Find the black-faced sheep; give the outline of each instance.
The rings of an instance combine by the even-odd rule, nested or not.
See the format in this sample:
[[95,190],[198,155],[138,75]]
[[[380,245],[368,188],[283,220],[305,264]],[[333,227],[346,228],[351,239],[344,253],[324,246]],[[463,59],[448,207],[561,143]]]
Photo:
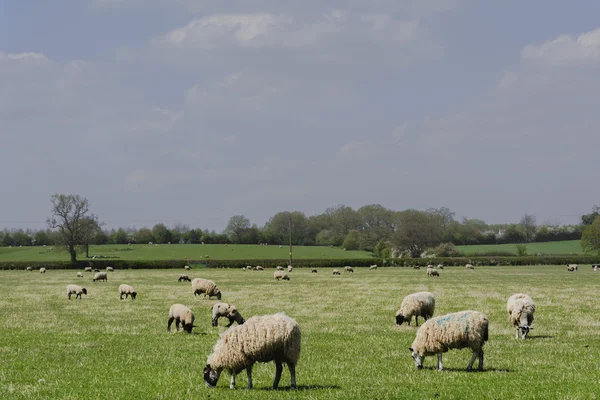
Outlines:
[[92,272],[92,268],[90,267],[85,267],[84,270],[86,272]]
[[285,280],[290,280],[288,274],[283,271],[278,271],[278,270],[274,272],[274,279],[278,280],[278,281],[282,279]]
[[100,281],[104,280],[103,281],[107,282],[107,273],[105,272],[96,272],[93,278],[93,282]]
[[235,388],[235,380],[236,374],[246,369],[248,380],[248,389],[252,388],[252,368],[254,363],[275,361],[276,373],[272,388],[277,389],[283,369],[283,363],[287,364],[290,371],[292,388],[296,387],[295,367],[299,358],[301,346],[301,332],[298,323],[291,318],[281,313],[273,315],[257,316],[248,319],[244,324],[229,328],[216,343],[204,369],[204,379],[207,387],[215,387],[222,371],[226,370],[231,374],[230,389]]
[[72,295],[76,295],[76,298],[82,299],[82,294],[83,294],[87,295],[87,291],[86,288],[77,285],[71,284],[66,287],[68,299],[70,300]]
[[47,268],[41,267],[39,271],[41,273],[46,273],[46,269]]
[[137,293],[133,287],[129,285],[125,284],[121,284],[119,287],[120,297],[121,301],[123,299],[123,295],[125,295],[125,300],[129,296],[131,296],[131,299],[134,300],[136,299]]
[[349,266],[345,266],[344,269],[347,272],[352,272],[353,274],[354,270],[353,267]]
[[341,275],[340,271],[338,269],[334,269],[333,271],[333,275]]
[[317,269],[313,268],[312,270],[311,268],[311,273],[318,273]]
[[218,320],[220,317],[224,317],[228,319],[230,323],[226,326],[229,327],[236,321],[238,325],[242,325],[245,321],[235,306],[230,304],[224,303],[215,303],[212,308],[212,326],[218,326]]
[[113,267],[108,266],[107,268],[106,266],[106,271],[109,272],[114,272],[114,271]]
[[426,321],[433,316],[435,308],[435,298],[432,292],[418,292],[405,296],[401,304],[400,308],[396,313],[396,324],[401,325],[406,320],[410,327],[411,320],[414,315],[415,318],[416,326],[419,326],[418,321],[418,317],[421,316]]
[[81,272],[77,272],[76,276],[79,278],[83,278],[83,273]]
[[281,266],[276,266],[276,269],[280,271],[282,271],[285,269]]
[[190,266],[186,265],[184,267],[185,270],[190,270],[191,269]]
[[293,266],[292,265],[288,265],[287,267],[287,271],[290,273],[292,272],[293,268]]
[[191,280],[188,275],[182,275],[184,274],[180,275],[179,274],[178,282],[184,281],[185,282],[191,282]]
[[576,264],[570,264],[568,265],[567,266],[567,271],[571,272],[578,271],[578,265]]
[[531,328],[531,325],[534,319],[535,305],[531,297],[526,294],[518,293],[509,297],[507,304],[507,310],[509,319],[516,331],[514,335],[517,340],[520,332],[522,339],[525,339]]
[[179,326],[181,323],[183,330],[187,333],[192,333],[193,324],[195,320],[195,316],[189,308],[182,304],[173,304],[170,308],[169,312],[168,327],[168,332],[170,332],[173,321],[175,321],[177,331],[179,331]]
[[425,356],[438,355],[437,369],[442,371],[442,354],[450,349],[470,348],[474,353],[467,367],[467,371],[471,371],[475,359],[479,357],[478,369],[482,370],[484,357],[483,346],[488,339],[488,319],[482,312],[467,310],[436,317],[428,320],[418,330],[414,341],[409,349],[418,369],[422,369]]
[[439,269],[442,269],[443,271],[444,268],[442,264],[440,264],[436,267]]
[[427,276],[430,277],[439,277],[439,272],[433,268],[427,268]]
[[257,271],[264,271],[264,267],[260,266],[256,266],[255,269]]
[[210,298],[214,296],[219,300],[221,300],[221,293],[214,282],[206,279],[199,278],[195,278],[192,282],[192,289],[194,296],[201,294],[204,294],[203,298],[207,296]]

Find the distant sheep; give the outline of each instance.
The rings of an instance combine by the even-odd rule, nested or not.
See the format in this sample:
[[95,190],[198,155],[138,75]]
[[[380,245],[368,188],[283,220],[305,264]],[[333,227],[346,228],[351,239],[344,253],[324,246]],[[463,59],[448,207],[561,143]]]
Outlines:
[[311,268],[311,273],[317,273],[318,272],[317,269],[313,268],[312,270]]
[[468,269],[474,269],[474,266],[471,264],[469,263],[465,265],[465,268]]
[[264,271],[264,267],[260,266],[256,266],[255,269],[257,271]]
[[94,268],[94,272],[96,272],[96,273],[101,271],[97,268]]
[[483,371],[483,362],[484,356],[483,347],[488,338],[488,319],[482,312],[467,310],[436,317],[428,320],[420,327],[410,349],[413,358],[418,369],[422,369],[425,356],[438,355],[437,369],[442,371],[442,354],[450,349],[470,348],[474,353],[467,367],[467,371],[471,371],[475,359],[479,357],[478,369]]
[[568,265],[567,266],[567,271],[571,272],[578,271],[578,265],[576,264],[570,264]]
[[427,268],[427,276],[430,277],[439,277],[439,272],[433,268]]
[[349,266],[345,266],[344,269],[347,272],[352,272],[353,274],[354,270],[353,267]]
[[108,266],[107,268],[106,266],[106,271],[109,272],[114,272],[114,271],[113,267]]
[[280,271],[283,271],[284,270],[283,266],[276,266],[276,269]]
[[440,264],[436,267],[439,269],[442,269],[443,271],[444,268],[442,264]]
[[189,265],[185,265],[184,268],[186,270],[191,270],[190,266]]
[[514,335],[517,340],[520,332],[522,339],[525,339],[532,328],[531,325],[534,319],[535,305],[532,299],[528,294],[518,293],[509,297],[507,304],[507,310],[509,319],[516,331]]
[[201,294],[203,294],[203,297],[217,297],[218,300],[221,300],[221,293],[214,282],[210,280],[199,278],[195,278],[192,282],[192,288],[194,296]]
[[376,265],[371,265],[369,268],[369,270],[375,270],[379,267]]
[[418,317],[421,316],[426,321],[433,316],[435,308],[435,298],[432,292],[418,292],[405,296],[398,311],[396,313],[396,324],[400,325],[407,320],[409,327],[413,316],[415,317],[416,326],[419,326],[418,321]]
[[76,295],[76,298],[82,299],[82,294],[83,294],[87,295],[87,291],[86,288],[77,285],[71,284],[66,287],[68,299],[70,300],[72,295]]
[[92,272],[92,267],[85,267],[84,270],[86,272]]
[[105,272],[96,272],[93,278],[93,282],[99,281],[103,281],[102,280],[106,282],[107,280],[107,273]]
[[283,369],[283,363],[287,364],[290,371],[292,388],[296,388],[295,367],[299,359],[301,346],[301,332],[298,322],[282,313],[272,315],[256,316],[249,319],[242,325],[232,327],[223,334],[214,347],[213,352],[208,358],[206,367],[204,369],[204,379],[207,387],[215,387],[222,371],[227,370],[231,375],[230,388],[234,390],[236,374],[245,368],[248,379],[247,388],[252,388],[252,368],[255,362],[264,362],[275,361],[276,367],[276,373],[273,385],[274,390],[278,387]]
[[183,330],[187,333],[191,333],[194,326],[195,316],[189,308],[182,304],[173,304],[170,308],[169,312],[168,327],[168,332],[170,332],[173,321],[175,321],[177,332],[181,323]]
[[191,280],[188,275],[182,274],[180,276],[179,274],[178,282],[184,281],[185,282],[191,282]]
[[228,319],[230,323],[226,326],[229,327],[235,322],[236,322],[240,325],[244,324],[245,321],[235,306],[230,304],[224,303],[215,303],[212,308],[212,326],[214,327],[218,326],[218,320],[220,317],[224,317]]
[[33,269],[33,268],[29,266],[25,268],[27,269],[26,270],[31,272]]
[[46,273],[46,269],[47,268],[41,267],[39,271],[41,273]]
[[416,265],[412,267],[414,268],[413,269],[419,270],[420,268],[420,266]]
[[333,275],[341,275],[340,271],[338,269],[334,269],[333,271]]
[[287,271],[290,273],[292,272],[293,268],[293,266],[292,265],[288,265],[287,267]]
[[285,280],[290,280],[288,274],[283,271],[275,271],[274,274],[274,279],[278,280],[278,281],[282,279]]
[[76,276],[79,278],[83,278],[83,273],[81,272],[77,272]]
[[137,294],[135,290],[132,286],[125,284],[121,284],[119,287],[120,297],[121,301],[123,299],[123,295],[125,295],[126,300],[128,296],[131,296],[132,301],[133,299],[134,301],[137,295]]

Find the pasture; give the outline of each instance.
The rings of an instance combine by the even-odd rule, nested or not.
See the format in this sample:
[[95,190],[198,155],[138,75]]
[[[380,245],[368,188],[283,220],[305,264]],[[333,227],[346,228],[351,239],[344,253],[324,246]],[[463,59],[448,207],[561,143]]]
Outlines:
[[[262,245],[184,244],[136,244],[134,245],[91,245],[89,253],[90,257],[95,256],[101,256],[107,259],[126,260],[194,260],[205,259],[206,254],[211,259],[241,260],[246,259],[266,260],[273,259],[289,259],[289,246],[270,245],[266,246]],[[53,246],[29,246],[27,247],[0,247],[0,261],[69,261],[69,254]],[[341,259],[372,258],[372,254],[365,251],[345,251],[340,248],[323,246],[293,246],[293,259]],[[78,253],[78,260],[85,260],[85,253]]]
[[[584,254],[580,240],[571,240],[567,241],[545,242],[533,242],[526,245],[528,255],[534,255],[541,253],[545,255],[578,254]],[[510,253],[513,255],[517,255],[517,244],[493,244],[491,245],[472,245],[456,246],[456,249],[466,256],[475,256],[479,254],[498,252]]]
[[[380,399],[395,398],[584,399],[597,398],[600,351],[599,318],[600,304],[595,301],[600,275],[583,265],[578,272],[568,274],[563,266],[538,266],[534,267],[481,267],[471,270],[452,266],[440,271],[440,278],[428,278],[424,269],[400,268],[358,269],[335,277],[330,269],[321,269],[315,275],[308,269],[294,269],[290,281],[274,281],[272,269],[263,272],[226,269],[194,269],[188,272],[191,278],[202,277],[214,280],[223,292],[223,301],[235,304],[245,318],[283,311],[298,321],[302,331],[302,350],[297,370],[298,391],[289,390],[289,371],[285,367],[279,391],[270,390],[275,370],[273,363],[254,365],[254,389],[247,391],[245,371],[238,375],[236,390],[229,390],[229,375],[224,371],[216,389],[204,387],[202,369],[227,320],[220,320],[218,328],[211,327],[210,308],[217,300],[194,299],[190,284],[176,281],[182,270],[118,270],[108,275],[108,282],[92,283],[92,272],[78,279],[74,270],[51,270],[47,272],[0,271],[0,399],[188,399],[209,398],[228,399]],[[484,372],[465,372],[471,350],[452,350],[444,354],[444,372],[435,371],[435,357],[426,357],[423,370],[417,370],[408,350],[416,334],[415,326],[395,326],[394,316],[405,294],[427,290],[436,295],[435,316],[470,308],[485,313],[490,321],[490,336],[485,347]],[[507,297],[516,292],[529,293],[538,306],[529,339],[516,340],[505,310]],[[194,334],[167,333],[167,313],[172,303],[186,303],[196,314]],[[89,294],[81,300],[67,300],[65,287],[72,282],[86,286]],[[138,291],[138,299],[120,301],[117,289],[120,283],[132,284]]]

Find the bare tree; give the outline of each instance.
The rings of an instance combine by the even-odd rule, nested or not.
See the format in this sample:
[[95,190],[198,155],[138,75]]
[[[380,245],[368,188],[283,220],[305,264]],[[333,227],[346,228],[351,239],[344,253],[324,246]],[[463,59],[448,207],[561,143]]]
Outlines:
[[536,218],[534,215],[526,214],[521,218],[520,225],[524,235],[525,242],[528,243],[532,241],[534,237],[537,230],[536,222]]
[[57,230],[57,236],[61,245],[65,246],[70,255],[71,262],[75,264],[77,252],[76,249],[79,246],[88,246],[93,235],[99,227],[98,218],[96,215],[89,213],[89,203],[87,199],[77,195],[54,194],[51,198],[52,206],[52,216],[47,219],[47,223],[50,228]]

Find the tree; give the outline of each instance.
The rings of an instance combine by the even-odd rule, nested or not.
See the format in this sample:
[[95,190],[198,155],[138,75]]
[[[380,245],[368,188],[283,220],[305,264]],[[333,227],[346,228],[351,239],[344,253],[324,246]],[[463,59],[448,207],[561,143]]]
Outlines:
[[96,237],[101,230],[101,225],[95,218],[89,217],[84,217],[81,221],[82,230],[81,231],[81,241],[80,246],[85,252],[87,259],[89,256],[89,245],[93,243]]
[[427,248],[439,244],[441,239],[441,227],[429,213],[416,210],[406,210],[395,214],[395,221],[396,231],[391,238],[391,243],[397,248],[402,251],[407,250],[410,252],[412,257],[418,257]]
[[152,230],[152,234],[155,243],[165,244],[172,241],[172,235],[170,231],[164,224],[160,223],[153,226]]
[[351,230],[346,236],[346,237],[343,243],[342,242],[342,247],[347,250],[359,250],[360,238],[360,234],[358,230]]
[[250,228],[250,220],[243,215],[233,215],[230,219],[226,228],[224,232],[229,238],[232,243],[242,243],[242,239],[245,232],[247,230]]
[[590,253],[595,253],[600,255],[600,216],[597,216],[592,223],[585,228],[582,234],[581,241],[581,245],[585,252]]
[[146,244],[150,242],[154,241],[154,239],[153,234],[151,230],[145,227],[143,227],[136,231],[134,235],[134,238],[137,244]]
[[523,232],[521,231],[519,226],[515,224],[510,224],[506,229],[502,238],[502,241],[506,243],[520,243],[524,241],[525,240],[525,236]]
[[52,209],[52,216],[47,219],[47,223],[51,229],[56,229],[58,236],[59,244],[65,247],[70,255],[71,262],[75,264],[77,254],[76,247],[89,244],[90,231],[94,231],[99,225],[97,216],[89,212],[89,203],[87,199],[78,195],[55,194],[51,197]]
[[521,229],[523,233],[526,244],[532,241],[535,235],[537,230],[536,223],[536,217],[533,215],[526,214],[521,218],[520,223]]
[[600,206],[594,205],[592,208],[592,213],[584,215],[581,217],[583,226],[584,225],[591,225],[600,214]]
[[293,212],[280,212],[274,215],[265,225],[263,234],[266,241],[275,244],[287,244],[289,240],[290,221],[291,221],[292,235],[292,244],[304,244],[307,238],[306,236],[308,225],[308,220],[302,212],[295,211]]

